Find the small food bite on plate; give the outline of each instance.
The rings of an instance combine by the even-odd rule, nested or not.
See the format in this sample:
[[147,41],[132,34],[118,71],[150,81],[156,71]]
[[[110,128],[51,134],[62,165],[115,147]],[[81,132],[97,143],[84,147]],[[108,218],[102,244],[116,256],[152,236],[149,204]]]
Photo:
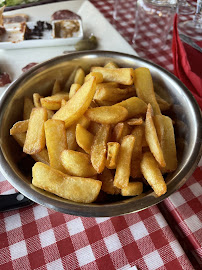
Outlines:
[[[23,118],[11,127],[10,133],[23,149],[24,153],[31,155],[36,162],[32,171],[32,185],[66,199],[82,203],[94,203],[102,192],[108,196],[142,196],[153,189],[155,196],[159,197],[167,192],[167,185],[165,179],[166,174],[175,171],[177,167],[177,157],[173,122],[166,110],[172,106],[161,97],[156,98],[152,77],[148,68],[134,68],[120,67],[115,63],[106,63],[106,66],[90,67],[90,72],[86,73],[83,68],[79,67],[70,74],[73,79],[67,92],[64,92],[65,86],[69,78],[62,82],[57,78],[48,96],[42,97],[36,92],[31,99],[26,97],[24,107]],[[167,102],[170,106],[161,108],[162,101]],[[117,98],[117,93],[121,94],[121,100]]]

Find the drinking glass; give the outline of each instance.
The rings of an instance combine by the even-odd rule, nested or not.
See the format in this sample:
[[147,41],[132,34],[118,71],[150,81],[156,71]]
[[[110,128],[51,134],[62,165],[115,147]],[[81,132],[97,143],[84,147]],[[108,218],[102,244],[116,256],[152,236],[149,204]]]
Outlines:
[[173,25],[174,16],[177,10],[177,0],[137,0],[136,14],[135,33],[133,38],[133,42],[134,42],[136,46],[144,50],[157,50],[164,47],[166,43],[167,37],[170,30]]
[[195,9],[194,6],[190,5],[186,0],[178,0],[178,13],[181,14],[188,14],[186,15],[194,13]]
[[197,5],[195,15],[194,15],[192,20],[186,21],[182,23],[179,23],[178,28],[179,32],[195,40],[202,40],[202,0],[197,0]]

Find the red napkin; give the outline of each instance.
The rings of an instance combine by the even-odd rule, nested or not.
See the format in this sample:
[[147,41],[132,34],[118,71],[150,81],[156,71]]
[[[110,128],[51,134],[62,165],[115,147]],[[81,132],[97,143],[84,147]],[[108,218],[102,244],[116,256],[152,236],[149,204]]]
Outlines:
[[[174,72],[177,77],[181,80],[192,93],[195,98],[197,101],[201,109],[202,109],[202,53],[201,53],[187,44],[183,44],[179,37],[178,33],[177,24],[177,13],[174,18],[173,37],[172,49],[173,53],[174,71]],[[202,45],[202,44],[197,43],[199,44],[197,45]]]

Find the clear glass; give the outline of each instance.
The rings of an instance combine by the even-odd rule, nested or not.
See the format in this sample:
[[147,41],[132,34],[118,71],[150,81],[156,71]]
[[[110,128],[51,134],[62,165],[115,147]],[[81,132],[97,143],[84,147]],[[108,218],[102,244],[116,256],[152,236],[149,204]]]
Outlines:
[[179,23],[178,28],[179,32],[195,40],[202,40],[202,0],[197,0],[197,5],[195,15],[194,15],[192,20],[186,21],[182,23]]
[[134,33],[133,42],[137,47],[143,50],[147,50],[151,51],[156,50],[165,46],[168,34],[171,29],[173,25],[173,21],[177,8],[177,2],[173,0],[138,0],[137,2],[136,13],[135,34]]
[[186,15],[191,14],[193,14],[195,11],[194,5],[193,7],[192,5],[187,2],[189,1],[183,0],[178,0],[178,13],[181,14],[188,14]]

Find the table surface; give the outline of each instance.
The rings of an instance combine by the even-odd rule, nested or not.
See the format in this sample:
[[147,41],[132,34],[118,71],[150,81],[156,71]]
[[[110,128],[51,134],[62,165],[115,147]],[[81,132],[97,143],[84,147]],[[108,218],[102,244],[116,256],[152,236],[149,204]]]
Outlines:
[[[201,161],[196,170],[183,187],[159,204],[137,213],[133,213],[117,217],[107,218],[87,218],[68,215],[59,213],[36,204],[22,209],[8,212],[0,213],[0,270],[50,269],[54,270],[67,269],[106,269],[136,269],[140,270],[151,269],[184,269],[189,270],[202,268],[202,166]],[[116,22],[113,18],[113,0],[91,0],[91,2],[107,20],[123,37],[123,51],[126,40],[140,56],[160,65],[173,73],[171,45],[172,41],[172,32],[170,33],[164,49],[157,49],[152,52],[139,50],[132,42],[134,32],[135,16],[135,0],[127,0],[118,15],[121,19]],[[7,194],[15,190],[0,173],[0,194]],[[181,16],[180,20],[186,20],[187,16]],[[1,52],[2,58],[5,53]]]

